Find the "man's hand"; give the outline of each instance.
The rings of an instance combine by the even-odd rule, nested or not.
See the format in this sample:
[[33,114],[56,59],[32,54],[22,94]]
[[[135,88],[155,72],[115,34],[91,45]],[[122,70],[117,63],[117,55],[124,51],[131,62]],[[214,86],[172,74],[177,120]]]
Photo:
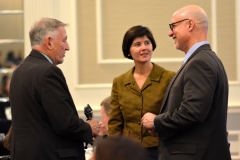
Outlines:
[[155,129],[154,128],[154,127],[153,123],[154,119],[156,116],[157,115],[147,112],[149,113],[144,114],[144,116],[142,118],[142,123],[143,127],[149,130]]
[[147,131],[149,132],[151,136],[156,137],[158,137],[158,134],[155,129],[152,129]]
[[91,125],[92,131],[92,136],[95,137],[98,135],[99,129],[100,128],[98,120],[94,119],[90,119],[92,120],[88,120],[85,122],[89,123],[90,127]]

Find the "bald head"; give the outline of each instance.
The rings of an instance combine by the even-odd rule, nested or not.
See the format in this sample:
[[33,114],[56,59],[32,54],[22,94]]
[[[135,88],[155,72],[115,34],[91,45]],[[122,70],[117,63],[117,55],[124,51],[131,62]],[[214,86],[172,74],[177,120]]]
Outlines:
[[208,27],[208,19],[207,15],[204,10],[200,7],[196,5],[189,5],[187,6],[186,6],[176,11],[173,15],[173,16],[177,16],[179,17],[193,19],[195,21],[196,27],[202,30],[205,30],[207,33]]
[[175,43],[175,47],[180,50],[186,53],[187,53],[190,48],[197,43],[205,41],[207,41],[208,27],[208,20],[207,16],[205,12],[201,7],[194,5],[189,5],[182,8],[181,8],[174,13],[172,17],[172,22],[173,23],[169,24],[170,28],[169,34],[168,32],[169,37],[172,37]]

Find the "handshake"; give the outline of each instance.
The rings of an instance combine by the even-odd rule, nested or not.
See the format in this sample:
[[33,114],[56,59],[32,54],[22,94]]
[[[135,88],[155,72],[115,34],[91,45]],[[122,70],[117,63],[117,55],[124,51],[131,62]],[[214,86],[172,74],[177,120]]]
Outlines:
[[87,106],[84,107],[84,113],[87,119],[87,123],[91,126],[92,130],[92,136],[94,137],[98,136],[99,131],[100,127],[98,120],[94,119],[93,118],[93,113],[92,109],[88,103]]

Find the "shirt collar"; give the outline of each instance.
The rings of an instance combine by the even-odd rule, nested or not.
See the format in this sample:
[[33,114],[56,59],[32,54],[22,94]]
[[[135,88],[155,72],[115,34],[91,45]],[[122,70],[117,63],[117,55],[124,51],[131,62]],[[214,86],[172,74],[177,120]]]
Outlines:
[[49,62],[53,64],[52,60],[46,55],[45,54],[40,52]]
[[185,63],[188,59],[197,49],[198,48],[203,45],[205,44],[209,44],[209,42],[207,41],[203,41],[198,43],[197,43],[192,46],[186,54],[184,58],[183,63]]

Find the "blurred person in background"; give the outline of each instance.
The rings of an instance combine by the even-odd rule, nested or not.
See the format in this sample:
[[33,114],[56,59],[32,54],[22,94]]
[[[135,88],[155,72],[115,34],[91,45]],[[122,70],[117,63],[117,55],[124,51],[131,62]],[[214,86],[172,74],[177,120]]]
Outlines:
[[2,76],[0,98],[0,156],[7,155],[11,154],[10,153],[8,149],[4,147],[3,146],[5,137],[8,132],[11,125],[11,112],[9,99],[10,85],[10,81],[11,79],[9,75],[6,74]]
[[[98,134],[94,139],[94,145],[93,143],[92,148],[87,148],[86,151],[86,157],[92,157],[96,144],[97,144],[102,140],[108,137],[108,123],[110,111],[110,106],[111,96],[107,96],[109,97],[104,98],[102,102],[100,104],[101,108],[101,112],[102,120],[98,123],[100,124],[100,128]],[[92,160],[92,158],[89,159]]]
[[98,123],[100,123],[100,127],[99,132],[97,137],[100,138],[98,137],[103,137],[103,138],[108,136],[108,125],[110,110],[110,106],[111,96],[106,97],[103,101],[102,101],[100,105],[101,107],[101,114],[102,118],[101,122]]
[[3,75],[1,83],[1,90],[0,97],[9,97],[10,89],[10,83],[11,79],[9,75]]

